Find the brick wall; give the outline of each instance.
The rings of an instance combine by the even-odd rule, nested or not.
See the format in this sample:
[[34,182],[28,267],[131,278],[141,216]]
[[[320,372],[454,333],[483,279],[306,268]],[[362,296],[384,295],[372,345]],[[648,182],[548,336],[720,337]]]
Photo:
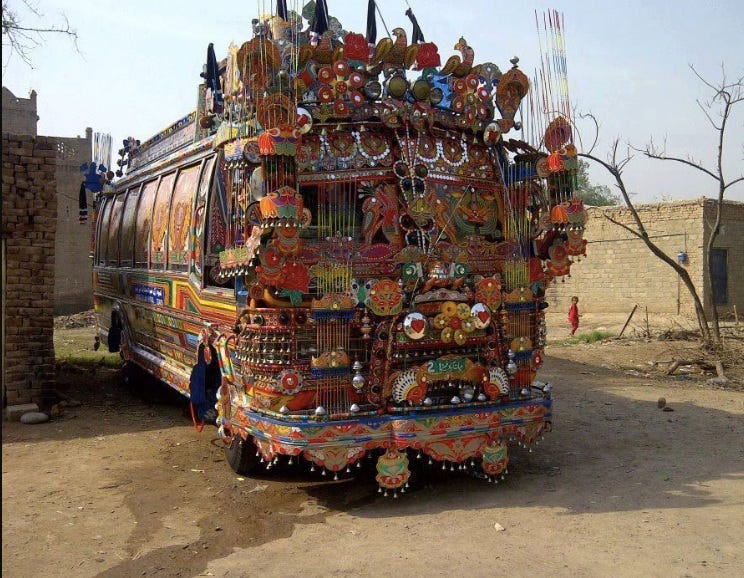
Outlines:
[[[650,252],[645,243],[608,219],[604,215],[628,226],[636,228],[630,212],[625,206],[588,208],[589,217],[585,237],[588,241],[586,258],[573,264],[570,278],[554,283],[547,292],[547,299],[554,310],[569,310],[571,295],[580,297],[580,309],[587,313],[629,313],[635,304],[648,309],[649,313],[695,316],[693,299],[675,271]],[[658,247],[676,261],[680,252],[686,252],[687,261],[684,265],[706,306],[710,312],[710,296],[704,284],[706,276],[704,248],[715,213],[715,200],[702,199],[638,205],[636,209],[649,235]],[[729,305],[720,309],[723,314],[737,303],[737,311],[742,312],[744,270],[744,203],[725,201],[723,226],[715,246],[728,249]]]
[[55,251],[55,234],[57,210],[56,183],[56,139],[44,137],[2,136],[2,217],[3,269],[3,360],[2,373],[4,406],[27,403],[43,403],[47,393],[54,385],[53,313]]

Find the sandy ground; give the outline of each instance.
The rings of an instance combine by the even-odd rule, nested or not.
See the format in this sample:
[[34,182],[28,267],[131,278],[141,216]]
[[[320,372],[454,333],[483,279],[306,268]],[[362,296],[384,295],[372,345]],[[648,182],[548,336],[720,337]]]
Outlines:
[[[226,464],[213,428],[195,433],[182,400],[161,390],[123,388],[117,371],[100,367],[82,374],[69,367],[59,374],[60,385],[84,404],[67,408],[48,424],[32,426],[3,422],[2,499],[2,572],[7,576],[321,576],[497,576],[740,576],[744,563],[744,396],[740,365],[725,368],[734,379],[727,387],[713,386],[696,365],[668,377],[652,362],[693,356],[697,350],[693,342],[634,339],[591,344],[550,344],[541,379],[555,384],[554,431],[532,452],[513,447],[508,477],[496,486],[462,473],[429,469],[421,487],[397,499],[379,497],[370,471],[334,482],[295,466],[285,466],[254,478],[237,477]],[[556,318],[551,336],[558,341],[566,330]],[[669,411],[658,408],[659,397],[664,397]]]

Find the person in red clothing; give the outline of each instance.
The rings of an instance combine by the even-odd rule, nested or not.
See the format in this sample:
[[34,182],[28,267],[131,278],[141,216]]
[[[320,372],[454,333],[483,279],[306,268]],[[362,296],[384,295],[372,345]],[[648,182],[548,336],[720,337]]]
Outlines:
[[578,300],[579,300],[577,296],[573,296],[571,300],[571,305],[568,314],[568,320],[571,325],[571,335],[573,336],[578,328],[579,324],[579,319]]

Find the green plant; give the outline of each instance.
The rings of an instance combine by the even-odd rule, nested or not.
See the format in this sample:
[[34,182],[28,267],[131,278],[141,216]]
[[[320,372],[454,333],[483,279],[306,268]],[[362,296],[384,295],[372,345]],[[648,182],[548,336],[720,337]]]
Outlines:
[[97,351],[94,348],[95,327],[84,327],[82,328],[56,328],[54,332],[55,360],[59,363],[85,368],[91,368],[97,366],[102,366],[112,368],[118,368],[123,365],[123,361],[118,353],[109,353],[103,342]]

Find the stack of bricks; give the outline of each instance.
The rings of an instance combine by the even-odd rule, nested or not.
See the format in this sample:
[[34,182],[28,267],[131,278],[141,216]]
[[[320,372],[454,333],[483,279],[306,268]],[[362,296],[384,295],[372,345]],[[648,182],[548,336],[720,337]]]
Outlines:
[[44,404],[54,387],[53,302],[54,292],[55,236],[57,212],[56,185],[56,142],[54,138],[17,136],[4,134],[2,138],[2,230],[3,252],[3,405]]

